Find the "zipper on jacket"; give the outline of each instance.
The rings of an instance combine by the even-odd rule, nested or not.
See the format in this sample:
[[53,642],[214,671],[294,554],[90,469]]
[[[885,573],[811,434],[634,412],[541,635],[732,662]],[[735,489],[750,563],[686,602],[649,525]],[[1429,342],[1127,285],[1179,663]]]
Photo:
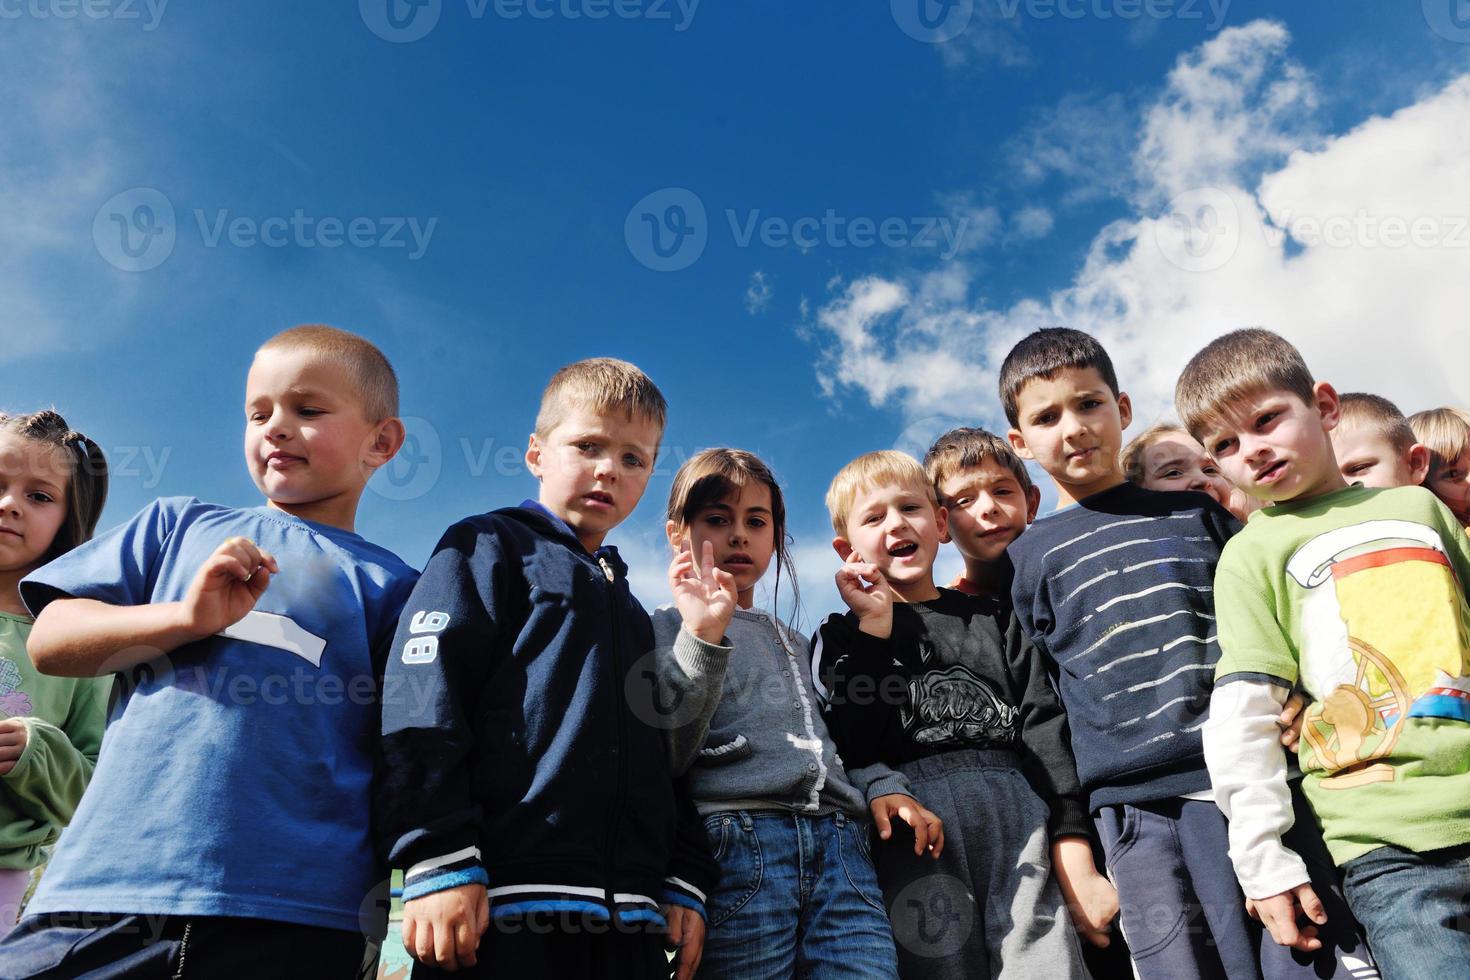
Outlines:
[[615,897],[617,886],[615,875],[618,845],[627,797],[627,724],[625,719],[623,657],[619,624],[616,577],[612,568],[604,556],[598,555],[597,560],[608,581],[609,617],[612,646],[613,682],[609,687],[614,700],[617,731],[617,771],[616,790],[612,811],[611,830],[608,852],[606,896],[616,927]]

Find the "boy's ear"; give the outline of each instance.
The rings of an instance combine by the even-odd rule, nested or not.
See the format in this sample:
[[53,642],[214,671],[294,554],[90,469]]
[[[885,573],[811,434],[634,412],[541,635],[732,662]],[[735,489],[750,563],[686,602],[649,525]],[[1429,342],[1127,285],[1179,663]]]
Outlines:
[[1423,485],[1427,478],[1431,464],[1431,455],[1429,449],[1422,444],[1416,442],[1410,448],[1407,455],[1411,478],[1414,485]]
[[1041,500],[1041,492],[1038,486],[1032,485],[1026,493],[1027,507],[1026,521],[1027,525],[1033,523],[1036,518]]
[[541,458],[542,448],[534,431],[529,437],[527,449],[524,458],[527,468],[538,480],[542,478],[541,465]]
[[1007,438],[1011,446],[1018,456],[1024,460],[1034,461],[1036,456],[1028,449],[1023,434],[1016,428],[1010,428],[1007,432]]
[[947,508],[941,505],[936,505],[936,526],[939,532],[939,539],[941,543],[950,541],[948,514]]
[[1313,386],[1313,406],[1321,417],[1324,430],[1329,433],[1336,428],[1340,420],[1340,399],[1338,394],[1330,383],[1323,381]]
[[1117,401],[1121,423],[1121,429],[1127,430],[1132,421],[1133,417],[1132,413],[1131,400],[1126,392],[1120,392],[1118,396]]
[[402,447],[406,437],[405,427],[399,418],[389,418],[380,422],[365,446],[363,463],[374,471],[393,458]]
[[832,545],[834,549],[843,562],[847,562],[854,553],[854,549],[846,539],[839,536],[832,539]]
[[674,521],[670,520],[666,522],[666,537],[673,551],[676,553],[680,551],[682,547],[683,537],[680,533],[680,525]]

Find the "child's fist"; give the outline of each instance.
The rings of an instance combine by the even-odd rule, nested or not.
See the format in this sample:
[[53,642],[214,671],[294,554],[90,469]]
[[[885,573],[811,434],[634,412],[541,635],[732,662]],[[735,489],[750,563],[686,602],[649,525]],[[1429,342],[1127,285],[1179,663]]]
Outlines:
[[272,574],[279,571],[275,558],[244,537],[233,537],[221,544],[205,562],[196,574],[182,603],[182,613],[186,630],[199,639],[213,635],[236,623],[251,611],[268,586]]
[[915,855],[922,856],[927,850],[935,860],[940,856],[944,845],[944,838],[942,820],[911,797],[901,793],[894,793],[877,797],[870,802],[870,809],[880,840],[888,840],[892,835],[892,821],[895,817],[912,828],[915,839]]
[[404,903],[402,938],[406,951],[419,962],[449,972],[475,967],[479,940],[489,925],[489,903],[486,887],[479,884],[468,884],[432,893]]
[[10,718],[0,721],[0,776],[8,775],[13,769],[24,752],[27,741],[28,730],[24,722],[18,718]]
[[[1247,899],[1246,906],[1251,915],[1261,921],[1277,944],[1310,953],[1321,949],[1323,944],[1317,936],[1316,927],[1327,923],[1327,916],[1322,903],[1309,883],[1304,883],[1288,891],[1262,899]],[[1313,925],[1298,926],[1301,916],[1308,918]]]
[[701,961],[706,929],[704,920],[698,912],[682,906],[671,904],[662,906],[661,910],[668,924],[668,942],[676,952],[673,963],[675,969],[674,980],[693,980]]
[[1290,751],[1297,751],[1304,721],[1304,709],[1307,703],[1306,695],[1299,691],[1293,691],[1285,703],[1277,721],[1278,727],[1282,727],[1281,742]]
[[669,568],[670,587],[684,624],[691,634],[710,644],[719,644],[724,637],[738,600],[734,578],[730,573],[715,567],[713,543],[703,542],[701,559],[696,563],[691,546],[691,539],[686,537]]

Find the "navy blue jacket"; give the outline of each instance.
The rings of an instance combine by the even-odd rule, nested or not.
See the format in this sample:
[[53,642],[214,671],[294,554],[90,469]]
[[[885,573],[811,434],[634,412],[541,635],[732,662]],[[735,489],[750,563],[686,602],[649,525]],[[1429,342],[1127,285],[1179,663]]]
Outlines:
[[582,913],[595,919],[658,920],[658,902],[672,902],[699,910],[718,873],[691,801],[676,797],[655,712],[644,710],[652,691],[653,633],[649,617],[628,589],[626,566],[611,546],[590,555],[564,522],[530,500],[523,505],[465,519],[446,531],[404,609],[385,670],[382,757],[375,806],[376,833],[393,867],[406,869],[404,899],[472,882],[487,883],[494,917],[539,910]]

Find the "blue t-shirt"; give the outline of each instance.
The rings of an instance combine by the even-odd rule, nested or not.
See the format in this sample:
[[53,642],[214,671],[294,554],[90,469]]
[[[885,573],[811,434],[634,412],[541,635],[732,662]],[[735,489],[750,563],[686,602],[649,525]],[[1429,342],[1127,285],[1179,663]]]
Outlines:
[[22,581],[22,597],[35,614],[54,598],[80,597],[122,606],[182,600],[201,565],[226,538],[243,536],[276,557],[280,569],[250,614],[226,631],[117,676],[97,768],[71,825],[64,831],[29,912],[94,912],[252,917],[356,931],[371,927],[381,914],[373,894],[385,878],[369,839],[370,791],[379,714],[376,653],[385,650],[417,574],[397,557],[350,532],[305,521],[270,508],[239,509],[168,497],[149,506],[125,525],[53,561]]

